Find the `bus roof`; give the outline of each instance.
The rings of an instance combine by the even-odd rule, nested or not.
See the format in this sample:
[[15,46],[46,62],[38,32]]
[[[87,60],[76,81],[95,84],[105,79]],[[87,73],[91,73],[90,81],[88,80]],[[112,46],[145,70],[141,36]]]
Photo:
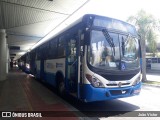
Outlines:
[[[131,26],[129,27],[134,29],[136,28],[132,25],[126,22],[116,19],[108,17],[98,15],[94,14],[86,14],[80,17],[80,18],[76,20],[68,26],[59,32],[55,34],[43,43],[41,44],[47,43],[45,42],[49,41],[55,37],[61,34],[67,30],[68,30],[74,26],[75,25],[80,23],[81,22],[86,22],[86,18],[87,19],[91,17],[95,19],[96,20],[97,19],[102,20],[101,23],[105,22],[106,24],[108,22],[109,24],[109,21],[112,21],[113,24],[113,21],[117,21],[115,23],[117,22],[122,24],[120,25],[124,25],[125,26],[126,25]],[[111,29],[115,29],[116,31],[117,26],[112,26]],[[124,32],[128,32],[129,31],[125,31],[121,30]],[[122,27],[118,29],[120,31]],[[41,45],[42,44],[38,45],[37,47]],[[103,26],[102,24],[101,28]],[[133,34],[136,35],[136,34],[137,33]]]
[[[104,16],[102,16],[94,14],[86,14],[80,17],[80,18],[76,20],[64,29],[58,33],[53,36],[52,37],[51,39],[60,34],[71,28],[75,25],[83,21],[85,22],[85,19],[90,17],[94,17],[94,19],[99,19],[107,21],[104,23],[107,23],[108,21],[109,25],[112,21],[112,26],[109,27],[112,29],[113,29],[125,32],[131,32],[131,34],[135,34],[133,35],[137,36],[136,30],[134,26],[128,23],[121,20],[119,20],[117,19]],[[129,30],[123,30],[125,29],[124,26],[127,26],[126,29],[131,29]],[[116,23],[114,26],[113,23]],[[105,21],[101,21],[101,23],[103,22]],[[132,28],[132,33],[131,31]]]
[[106,29],[110,29],[118,31],[125,32],[137,37],[137,33],[135,28],[136,27],[128,23],[121,20],[120,20],[113,18],[103,16],[91,14],[88,14],[84,16],[88,17],[86,16],[93,17],[94,20],[93,25],[94,26],[105,27]]

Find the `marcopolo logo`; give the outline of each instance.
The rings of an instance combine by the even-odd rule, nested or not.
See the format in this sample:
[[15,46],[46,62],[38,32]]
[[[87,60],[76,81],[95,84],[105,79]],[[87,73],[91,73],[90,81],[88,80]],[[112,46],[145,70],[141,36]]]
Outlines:
[[119,81],[118,86],[121,87],[122,85],[121,81],[120,83]]

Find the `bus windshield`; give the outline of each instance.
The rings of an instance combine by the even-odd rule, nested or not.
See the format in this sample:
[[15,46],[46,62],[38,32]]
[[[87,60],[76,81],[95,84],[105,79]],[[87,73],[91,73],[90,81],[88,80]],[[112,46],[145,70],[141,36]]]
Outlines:
[[[91,66],[101,69],[105,69],[120,70],[134,69],[139,67],[139,53],[138,55],[139,50],[139,46],[138,39],[134,38],[129,35],[123,35],[115,33],[108,32],[108,34],[111,39],[112,40],[106,40],[109,38],[104,35],[103,31],[92,30],[91,33],[91,37],[90,46],[88,49],[88,61]],[[111,45],[109,41],[112,41],[112,45]]]

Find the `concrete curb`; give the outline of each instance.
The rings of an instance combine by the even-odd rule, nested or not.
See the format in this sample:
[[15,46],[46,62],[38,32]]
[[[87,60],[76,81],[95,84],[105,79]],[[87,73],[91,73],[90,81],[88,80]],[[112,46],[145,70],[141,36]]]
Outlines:
[[156,85],[144,83],[142,83],[142,85],[147,86],[155,87],[160,88],[160,85]]

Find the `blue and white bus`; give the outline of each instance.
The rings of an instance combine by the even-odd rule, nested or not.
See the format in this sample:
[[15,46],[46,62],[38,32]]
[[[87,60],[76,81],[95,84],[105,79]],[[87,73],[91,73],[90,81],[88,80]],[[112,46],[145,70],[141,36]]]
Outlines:
[[45,43],[36,48],[29,53],[29,57],[30,71],[36,78],[39,78],[43,81],[53,86],[58,90],[61,95],[68,94],[86,102],[99,101],[109,100],[112,99],[133,96],[139,94],[141,89],[141,80],[142,78],[140,64],[140,44],[137,33],[135,27],[125,22],[116,19],[95,15],[91,14],[87,14],[82,17],[58,34]]

